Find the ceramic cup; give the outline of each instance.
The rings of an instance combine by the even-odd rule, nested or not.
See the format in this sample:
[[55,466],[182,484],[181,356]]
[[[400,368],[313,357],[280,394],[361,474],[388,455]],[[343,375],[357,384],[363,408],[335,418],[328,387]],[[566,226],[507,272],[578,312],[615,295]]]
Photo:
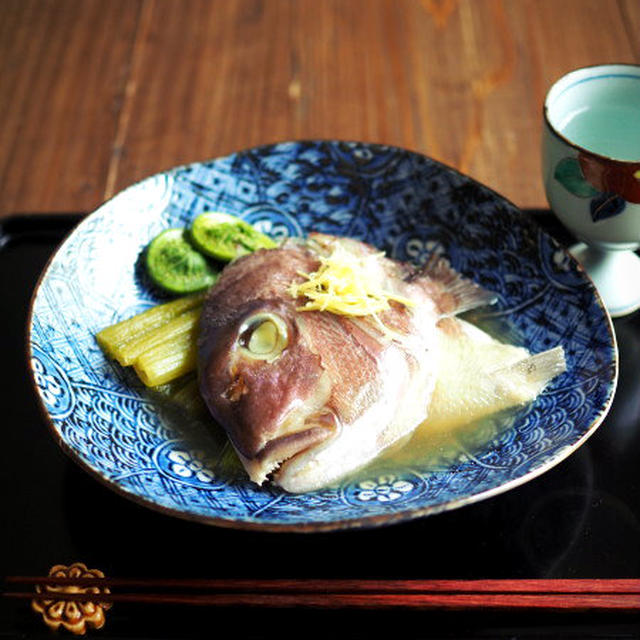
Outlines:
[[560,78],[549,90],[544,105],[543,141],[542,152],[544,185],[550,206],[561,221],[582,243],[569,248],[593,280],[611,316],[620,316],[640,308],[640,259],[634,252],[640,245],[640,65],[608,64],[577,69]]

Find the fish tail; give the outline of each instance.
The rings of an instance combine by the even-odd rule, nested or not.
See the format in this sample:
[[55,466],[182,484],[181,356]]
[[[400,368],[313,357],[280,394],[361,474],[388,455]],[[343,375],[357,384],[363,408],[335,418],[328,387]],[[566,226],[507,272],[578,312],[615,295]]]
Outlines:
[[440,256],[433,254],[424,266],[410,279],[417,282],[423,275],[440,284],[440,290],[435,294],[434,298],[442,316],[448,316],[455,315],[474,308],[495,303],[497,299],[496,295],[458,273],[449,263],[446,259]]

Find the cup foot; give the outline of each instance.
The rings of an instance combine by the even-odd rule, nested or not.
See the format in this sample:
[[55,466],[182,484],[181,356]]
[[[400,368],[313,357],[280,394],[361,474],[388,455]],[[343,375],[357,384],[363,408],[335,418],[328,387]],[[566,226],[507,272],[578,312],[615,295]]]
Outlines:
[[611,317],[618,317],[626,315],[640,308],[640,257],[630,250],[613,250],[609,251],[580,243],[569,248],[570,253],[578,260],[595,285]]

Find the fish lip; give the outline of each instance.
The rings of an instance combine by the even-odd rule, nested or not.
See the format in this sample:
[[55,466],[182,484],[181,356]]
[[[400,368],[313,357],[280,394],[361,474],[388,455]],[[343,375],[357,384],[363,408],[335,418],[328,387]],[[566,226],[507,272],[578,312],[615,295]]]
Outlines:
[[332,409],[326,407],[318,412],[311,418],[313,426],[309,427],[306,431],[324,432],[323,437],[319,438],[308,446],[301,449],[294,454],[279,462],[275,468],[268,475],[275,484],[282,486],[282,480],[288,475],[291,468],[295,469],[300,461],[313,456],[314,453],[327,447],[339,437],[342,431],[343,427],[342,423],[338,416]]
[[261,476],[275,478],[291,461],[307,452],[314,447],[324,442],[334,433],[333,429],[327,426],[315,425],[302,430],[275,438],[267,442],[253,457],[250,462],[261,469]]
[[259,485],[268,480],[278,485],[278,477],[293,461],[335,439],[342,429],[341,421],[333,409],[325,404],[320,408],[304,417],[291,420],[282,424],[279,429],[281,435],[269,439],[256,451],[247,456],[236,449],[251,480]]

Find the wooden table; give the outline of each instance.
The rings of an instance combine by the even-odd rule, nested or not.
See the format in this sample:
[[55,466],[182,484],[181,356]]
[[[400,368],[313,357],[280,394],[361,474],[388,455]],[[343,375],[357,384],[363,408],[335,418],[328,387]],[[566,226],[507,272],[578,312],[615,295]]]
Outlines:
[[538,166],[541,107],[547,88],[558,77],[574,67],[603,62],[640,62],[640,2],[632,0],[306,0],[3,0],[0,8],[0,218],[16,212],[89,211],[130,183],[176,165],[211,158],[253,145],[298,138],[335,138],[386,143],[418,150],[475,177],[523,207],[546,207]]

